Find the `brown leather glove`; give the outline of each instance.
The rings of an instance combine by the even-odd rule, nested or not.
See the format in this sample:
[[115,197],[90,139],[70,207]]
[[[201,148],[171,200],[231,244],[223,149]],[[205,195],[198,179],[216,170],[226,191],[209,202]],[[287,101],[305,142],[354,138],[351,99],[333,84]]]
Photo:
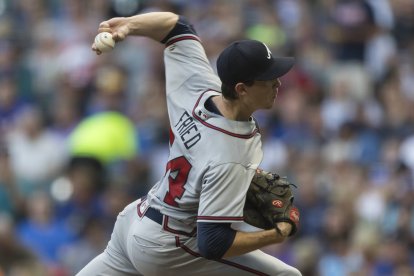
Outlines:
[[288,222],[293,226],[289,236],[293,235],[297,232],[300,214],[298,209],[293,205],[294,197],[290,186],[296,186],[288,181],[286,177],[281,177],[277,174],[264,171],[258,168],[255,175],[252,180],[246,196],[246,200],[244,208],[244,221],[249,224],[262,229],[270,229],[275,228],[280,235],[281,233],[277,226],[277,222]]

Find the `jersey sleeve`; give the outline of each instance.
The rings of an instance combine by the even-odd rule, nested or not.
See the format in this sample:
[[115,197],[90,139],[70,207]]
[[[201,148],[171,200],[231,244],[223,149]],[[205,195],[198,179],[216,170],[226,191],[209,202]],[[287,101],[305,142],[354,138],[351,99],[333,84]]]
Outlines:
[[238,222],[243,221],[243,210],[247,191],[254,174],[254,170],[245,167],[239,164],[223,164],[208,170],[205,174],[203,181],[200,199],[199,208],[197,219],[198,222]]
[[161,43],[166,44],[170,41],[171,38],[181,35],[190,34],[188,35],[193,35],[197,36],[197,34],[193,26],[188,21],[184,16],[179,16],[179,18],[175,26],[174,27],[161,42]]
[[221,83],[214,71],[207,57],[201,42],[194,29],[182,16],[173,29],[161,42],[165,44],[164,56],[166,80],[167,88],[166,86],[167,94],[176,91],[180,91],[180,93],[192,93],[199,94],[207,89],[216,90],[220,90]]
[[236,230],[232,229],[230,223],[215,223],[197,222],[197,238],[199,251],[202,256],[208,259],[221,259],[231,246],[234,240],[236,234]]

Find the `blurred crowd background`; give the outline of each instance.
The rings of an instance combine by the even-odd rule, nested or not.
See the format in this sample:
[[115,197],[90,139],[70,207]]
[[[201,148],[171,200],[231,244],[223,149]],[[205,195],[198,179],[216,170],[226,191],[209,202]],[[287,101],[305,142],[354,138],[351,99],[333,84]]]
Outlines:
[[22,276],[31,275],[67,276],[75,273],[105,248],[117,215],[126,204],[145,194],[164,172],[168,151],[168,120],[164,95],[163,45],[144,38],[128,38],[109,53],[97,57],[90,48],[100,22],[114,16],[128,16],[141,12],[164,10],[183,14],[192,22],[202,40],[214,69],[217,56],[230,41],[246,38],[257,39],[266,43],[275,55],[296,56],[296,68],[283,78],[276,105],[272,110],[256,113],[263,135],[264,157],[262,168],[287,176],[297,185],[295,201],[301,211],[300,233],[284,244],[266,247],[265,251],[298,268],[304,275],[341,276],[349,275],[402,276],[414,274],[414,0],[194,0],[190,1],[178,0],[0,0],[0,275]]

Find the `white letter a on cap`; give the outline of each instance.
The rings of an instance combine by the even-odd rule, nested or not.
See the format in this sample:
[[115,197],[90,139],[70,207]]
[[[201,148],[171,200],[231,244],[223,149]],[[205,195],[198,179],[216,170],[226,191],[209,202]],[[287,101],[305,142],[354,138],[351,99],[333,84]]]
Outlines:
[[267,53],[267,58],[270,59],[271,59],[272,55],[271,51],[270,50],[265,43],[262,44],[266,47],[267,51],[268,55]]

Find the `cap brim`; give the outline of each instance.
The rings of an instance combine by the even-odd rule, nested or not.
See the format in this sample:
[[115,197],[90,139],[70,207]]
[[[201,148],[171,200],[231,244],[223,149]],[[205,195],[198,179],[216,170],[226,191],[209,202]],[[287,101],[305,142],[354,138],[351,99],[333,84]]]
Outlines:
[[273,58],[273,63],[267,70],[256,77],[255,80],[272,80],[281,77],[290,71],[290,70],[293,66],[296,60],[292,57],[276,57],[278,58]]

